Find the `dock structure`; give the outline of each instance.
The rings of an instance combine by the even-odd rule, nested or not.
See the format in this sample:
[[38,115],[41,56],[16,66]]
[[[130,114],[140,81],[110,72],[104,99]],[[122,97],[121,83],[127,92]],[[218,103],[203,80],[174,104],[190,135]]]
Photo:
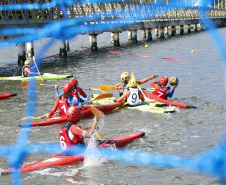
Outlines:
[[[0,29],[11,28],[42,28],[47,24],[67,18],[68,19],[78,19],[82,17],[88,17],[86,21],[83,22],[84,26],[87,25],[104,24],[115,23],[119,25],[115,28],[107,29],[103,32],[111,32],[111,44],[115,46],[120,46],[120,33],[128,30],[128,40],[134,43],[138,43],[137,34],[137,30],[142,30],[142,40],[150,41],[153,39],[152,30],[154,31],[154,36],[163,39],[168,36],[175,36],[177,27],[180,30],[178,34],[183,35],[187,28],[187,33],[196,32],[198,31],[198,25],[201,30],[205,29],[201,23],[201,19],[205,18],[209,18],[213,20],[217,26],[226,26],[226,5],[220,7],[215,5],[207,10],[204,16],[200,7],[180,8],[168,8],[167,3],[157,7],[145,2],[127,0],[112,2],[91,3],[87,4],[76,3],[68,5],[66,12],[61,10],[59,6],[49,6],[54,1],[46,0],[0,0],[0,23]],[[31,59],[34,54],[34,46],[32,42],[21,44],[18,45],[18,64],[23,66],[23,62],[27,59]],[[104,31],[93,30],[95,31],[88,31],[82,34],[89,34],[90,48],[93,50],[98,50],[97,36]],[[69,40],[62,40],[62,44],[59,49],[59,54],[65,57],[70,49],[69,44]],[[130,17],[136,17],[138,13],[143,15],[141,20],[131,21]],[[150,8],[144,8],[143,11],[136,12],[137,6],[141,7],[150,6]],[[10,5],[17,6],[17,9],[7,9],[1,8]],[[28,9],[24,8],[23,4],[31,5]],[[7,36],[3,35],[0,38],[4,40]],[[119,26],[121,22],[124,26]],[[93,15],[98,15],[97,18]],[[126,26],[122,23],[127,23]]]

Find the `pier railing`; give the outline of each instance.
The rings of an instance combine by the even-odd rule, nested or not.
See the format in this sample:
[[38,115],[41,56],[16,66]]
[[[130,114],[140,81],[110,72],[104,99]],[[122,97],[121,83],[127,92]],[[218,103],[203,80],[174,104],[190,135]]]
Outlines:
[[[5,27],[9,26],[22,27],[30,26],[41,27],[45,24],[53,21],[62,19],[66,16],[69,18],[77,18],[85,16],[89,17],[91,21],[102,21],[118,19],[126,20],[127,17],[137,16],[137,14],[142,14],[143,20],[149,19],[157,19],[161,22],[161,19],[196,19],[201,17],[202,11],[198,7],[186,8],[168,8],[167,5],[153,8],[152,6],[142,9],[145,11],[137,12],[135,7],[142,6],[147,6],[147,3],[141,4],[136,1],[120,1],[108,3],[79,4],[79,3],[67,6],[67,15],[65,15],[59,6],[47,6],[52,2],[45,0],[0,0],[0,23],[0,27],[4,26]],[[226,10],[222,9],[216,9],[210,8],[207,12],[204,17],[215,18],[226,18]],[[30,9],[13,9],[3,10],[1,6],[20,5],[26,4],[37,5]],[[93,18],[93,14],[97,14],[101,15],[101,20],[96,20]],[[43,8],[42,4],[46,4],[45,8]]]

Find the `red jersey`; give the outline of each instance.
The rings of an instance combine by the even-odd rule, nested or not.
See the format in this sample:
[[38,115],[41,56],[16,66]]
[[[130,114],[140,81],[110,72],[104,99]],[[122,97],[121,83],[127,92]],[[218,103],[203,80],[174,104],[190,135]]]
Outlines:
[[61,127],[59,132],[60,142],[62,150],[67,150],[73,148],[74,145],[78,143],[84,144],[84,137],[83,139],[84,134],[84,130],[80,127],[74,124],[66,123],[65,125]]
[[68,99],[67,99],[63,96],[62,96],[58,99],[59,103],[59,108],[62,115],[66,115],[66,113],[69,107],[70,107],[68,103]]
[[161,99],[166,99],[167,96],[166,96],[168,89],[163,88],[160,84],[156,90],[155,90],[153,94],[158,97],[163,98]]

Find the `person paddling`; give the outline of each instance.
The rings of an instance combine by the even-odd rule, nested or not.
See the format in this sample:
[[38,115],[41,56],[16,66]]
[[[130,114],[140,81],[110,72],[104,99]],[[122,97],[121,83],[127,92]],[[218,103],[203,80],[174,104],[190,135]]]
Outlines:
[[74,96],[72,96],[73,92],[74,89],[72,84],[71,83],[67,83],[63,86],[63,90],[64,94],[63,95],[58,97],[56,100],[55,104],[48,116],[48,118],[51,118],[58,108],[60,109],[61,115],[66,115],[66,113],[69,107],[74,106],[82,107],[82,105],[80,101]]
[[61,127],[59,131],[60,142],[62,150],[68,150],[72,148],[76,145],[81,144],[83,145],[84,143],[84,138],[90,138],[96,127],[96,126],[98,119],[96,116],[94,119],[93,125],[81,127],[77,125],[80,120],[82,116],[82,114],[80,110],[77,106],[73,106],[69,108],[66,115],[67,119],[68,122],[62,126]]
[[32,69],[36,66],[30,67],[31,63],[31,61],[30,60],[26,60],[24,63],[24,65],[22,69],[22,76],[24,77],[28,77],[32,75],[30,74],[40,74],[37,72],[33,72],[29,69]]
[[[86,94],[82,89],[83,88],[78,87],[78,83],[77,79],[73,78],[69,79],[67,83],[71,83],[73,85],[74,89],[74,91],[72,95],[75,96],[76,96],[77,99],[81,102],[85,102],[89,101],[89,98]],[[56,95],[58,98],[59,94],[58,85],[55,86]],[[61,96],[64,94],[62,93],[60,96]]]
[[139,105],[140,100],[143,101],[145,101],[143,93],[142,94],[140,90],[139,92],[139,89],[137,85],[139,83],[133,78],[130,79],[128,84],[129,88],[124,94],[123,92],[123,95],[117,99],[118,102],[122,102],[123,100],[127,99],[127,103],[131,106],[134,106]]
[[160,81],[157,81],[151,82],[151,87],[152,85],[155,89],[155,91],[153,93],[154,95],[163,99],[167,99],[169,97],[171,98],[173,96],[175,89],[178,86],[176,85],[174,86],[171,92],[170,90],[170,86],[166,86],[168,83],[168,78],[167,76],[163,76],[158,80]]
[[[123,81],[115,85],[116,88],[117,86],[120,90],[119,94],[121,97],[123,93],[128,86],[128,83],[130,79],[130,74],[128,72],[125,72],[121,73],[121,80]],[[139,84],[141,84],[146,83],[146,82],[151,80],[159,76],[156,74],[154,74],[154,75],[147,78],[145,78],[136,82]]]

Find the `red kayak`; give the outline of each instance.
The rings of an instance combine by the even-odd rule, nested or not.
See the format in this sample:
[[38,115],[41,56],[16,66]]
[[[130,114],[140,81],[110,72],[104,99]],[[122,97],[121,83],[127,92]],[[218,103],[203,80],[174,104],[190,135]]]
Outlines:
[[150,92],[147,91],[143,91],[147,98],[149,98],[159,102],[166,103],[168,105],[179,107],[184,108],[197,108],[197,107],[184,104],[180,103],[167,100],[161,98],[156,96]]
[[0,100],[9,98],[17,95],[18,94],[12,93],[8,94],[0,94]]
[[[72,156],[68,156],[57,154],[49,158],[42,161],[39,161],[22,166],[22,167],[20,170],[20,172],[27,172],[37,170],[43,168],[50,167],[61,166],[65,165],[78,161],[83,161],[84,159],[84,153],[83,153],[76,155]],[[144,136],[146,134],[143,132],[138,132],[134,133],[110,139],[105,139],[101,140],[101,144],[97,147],[104,148],[106,148],[112,145],[114,145],[118,148],[123,147],[134,140],[140,138]],[[2,175],[6,175],[14,171],[10,169],[8,169],[1,173]]]
[[[96,108],[104,113],[105,113],[109,112],[118,107],[121,106],[121,102],[117,102],[113,103],[104,105],[88,105],[84,106],[85,108],[86,109],[82,111],[83,117],[84,118],[88,118],[93,116],[93,114],[91,110],[91,106],[95,107]],[[39,126],[44,126],[56,124],[60,124],[66,122],[67,120],[65,116],[57,115],[57,116],[52,118],[35,122],[32,122],[31,125],[32,127]],[[27,125],[21,125],[23,127]]]

